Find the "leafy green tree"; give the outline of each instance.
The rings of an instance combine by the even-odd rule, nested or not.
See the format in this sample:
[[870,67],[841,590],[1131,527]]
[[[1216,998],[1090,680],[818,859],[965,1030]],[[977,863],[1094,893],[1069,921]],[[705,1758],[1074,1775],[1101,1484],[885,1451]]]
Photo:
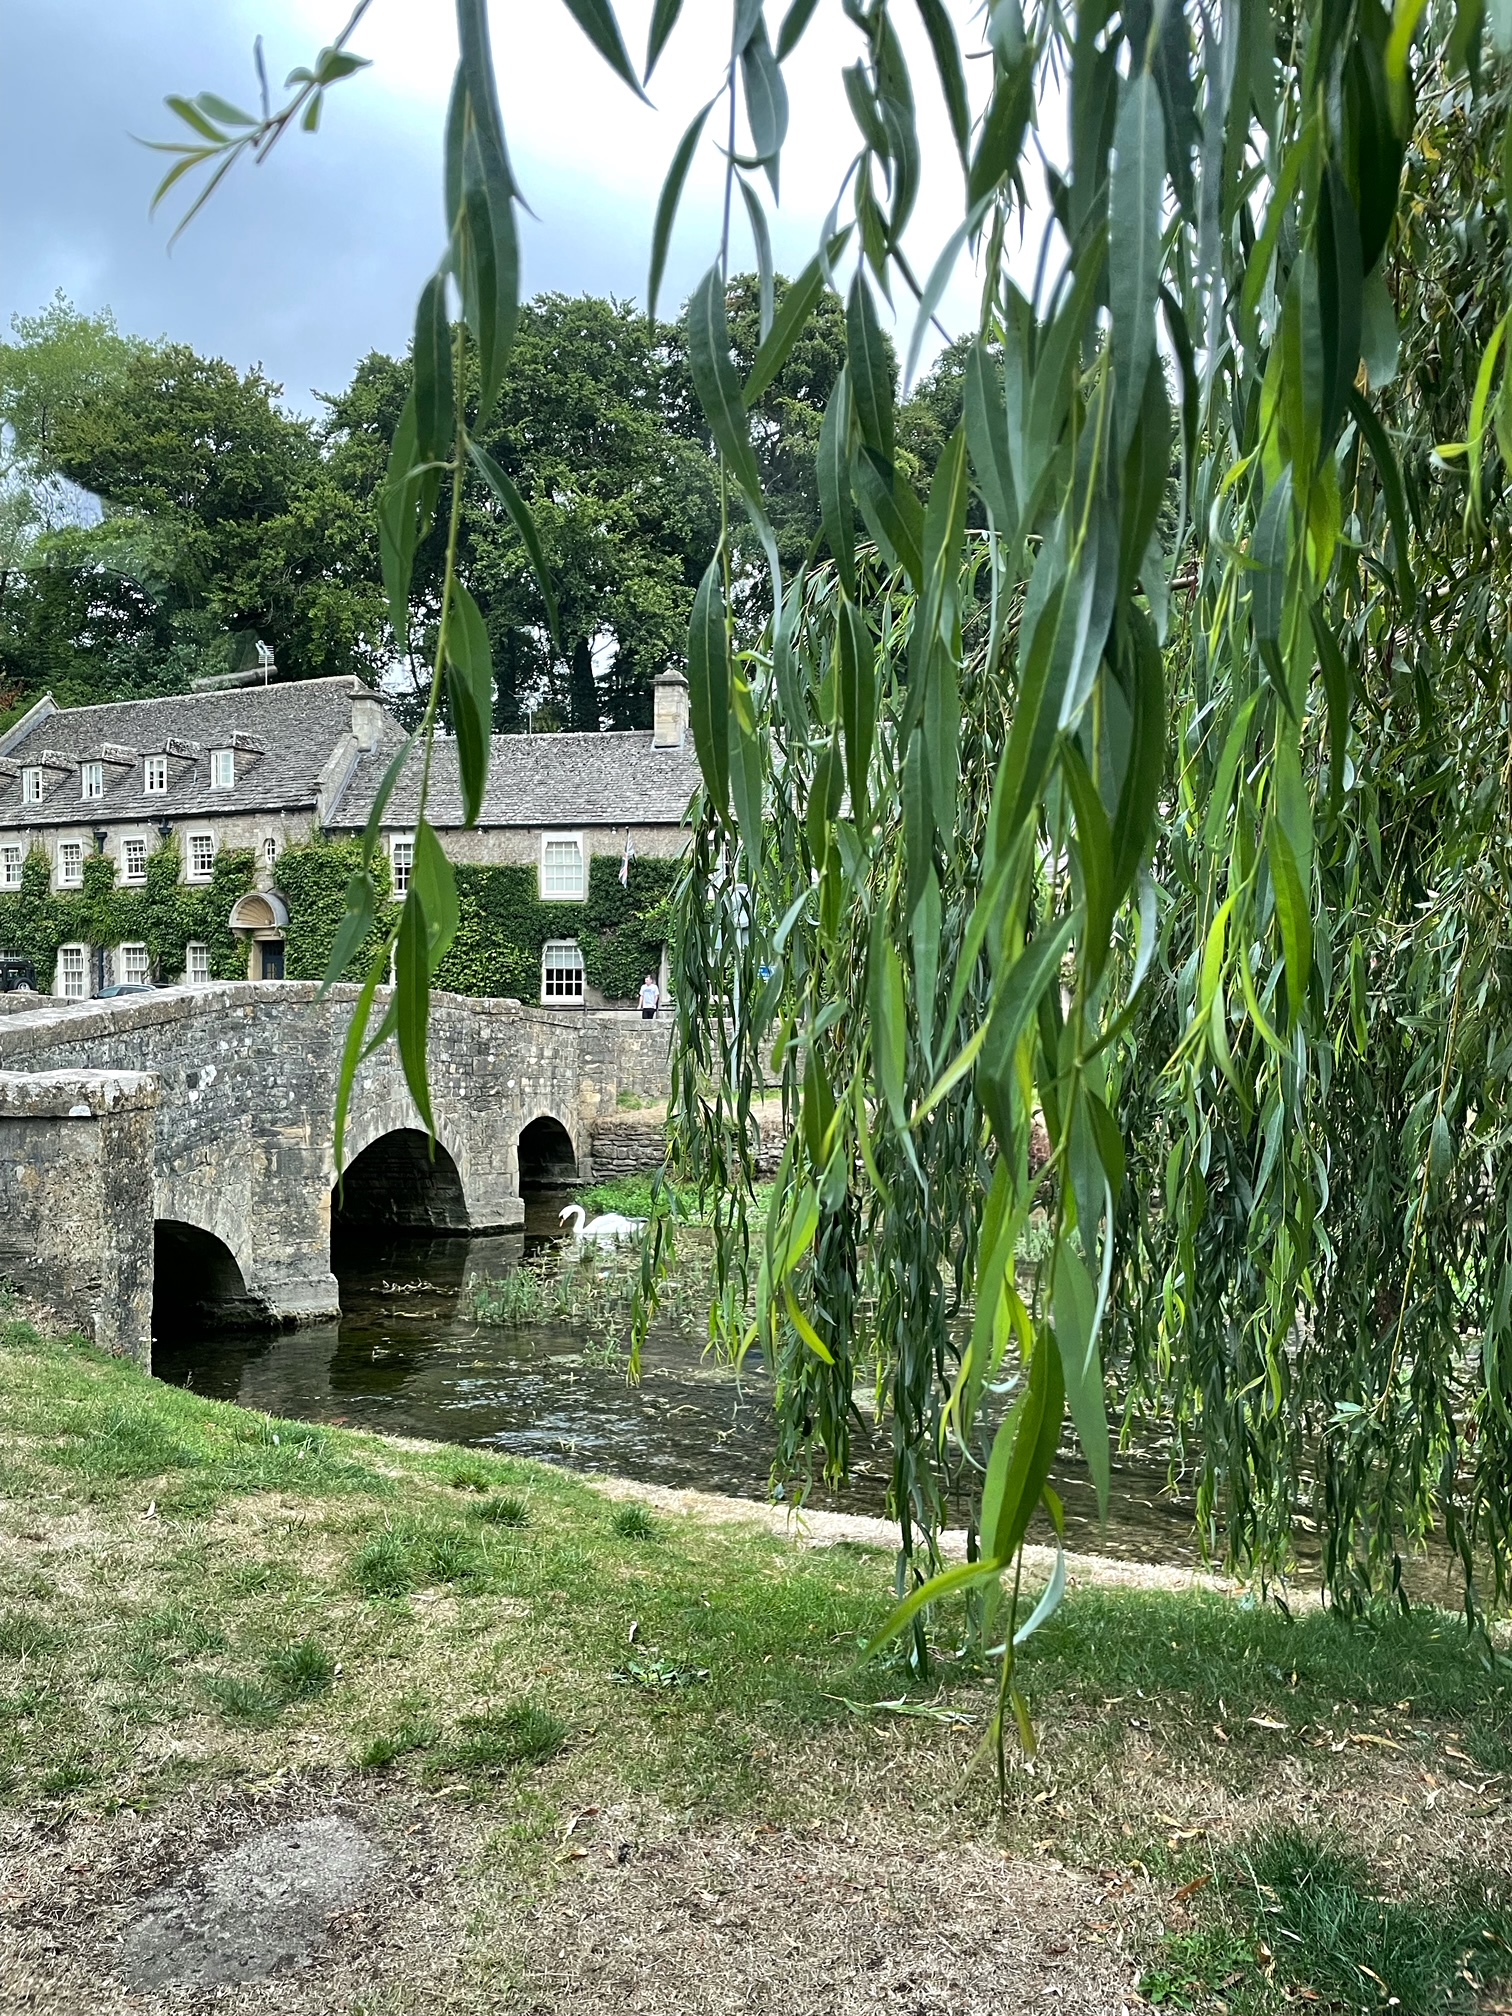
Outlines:
[[[481,441],[531,507],[555,590],[561,651],[540,679],[550,640],[545,607],[519,532],[486,492],[469,499],[463,531],[463,569],[485,613],[498,667],[496,717],[503,726],[521,725],[532,677],[571,728],[649,726],[652,677],[682,656],[701,556],[718,530],[717,480],[713,464],[700,445],[668,424],[668,365],[645,318],[630,303],[547,294],[523,308],[507,381]],[[607,662],[596,676],[595,654]]]
[[[513,522],[485,490],[469,496],[458,527],[456,567],[479,604],[492,648],[495,676],[493,719],[501,731],[523,728],[528,714],[580,729],[650,725],[651,679],[683,653],[700,555],[717,533],[717,479],[709,454],[677,419],[672,370],[646,319],[631,306],[600,298],[546,295],[522,306],[510,376],[479,440],[530,506],[551,573],[558,613],[556,640],[530,557]],[[377,501],[395,423],[414,380],[410,362],[371,355],[346,391],[330,402],[326,429],[333,478],[369,507]],[[424,645],[439,612],[447,543],[437,526],[417,548],[412,585],[417,618],[412,637],[417,681],[424,682]]]
[[[793,572],[803,561],[819,511],[816,458],[822,418],[845,360],[844,308],[834,297],[822,295],[770,384],[751,409],[751,435],[783,567]],[[733,276],[726,291],[726,316],[731,349],[743,378],[748,376],[761,343],[759,276],[746,273]],[[687,311],[668,334],[672,411],[675,422],[715,452],[714,438],[698,403],[688,359]],[[779,273],[773,280],[774,309],[780,310],[787,300],[791,282]],[[758,548],[751,564],[760,565]]]
[[[17,341],[0,349],[0,408],[30,479],[31,495],[59,480],[98,501],[100,517],[41,527],[8,579],[4,610],[7,664],[29,688],[42,659],[71,698],[180,685],[191,670],[221,670],[253,635],[270,643],[283,664],[302,675],[378,668],[383,657],[383,615],[371,530],[352,494],[333,481],[315,428],[281,410],[277,385],[176,344],[121,338],[108,318],[81,317],[59,300],[43,316],[16,324]],[[80,626],[71,642],[54,626],[69,600],[103,615]]]

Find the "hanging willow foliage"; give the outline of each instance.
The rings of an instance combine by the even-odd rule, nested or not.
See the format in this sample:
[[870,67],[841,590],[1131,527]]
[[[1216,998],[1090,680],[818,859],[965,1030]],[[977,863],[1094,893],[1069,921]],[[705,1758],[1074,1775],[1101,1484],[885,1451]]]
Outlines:
[[[724,323],[728,234],[688,307],[690,368],[725,481],[725,531],[697,593],[687,651],[693,726],[703,781],[680,912],[675,1100],[680,1166],[718,1196],[718,1338],[773,1360],[786,1461],[845,1472],[857,1377],[873,1377],[892,1439],[901,1549],[895,1633],[951,1589],[971,1589],[984,1645],[1003,1640],[1003,1708],[1024,1723],[1012,1651],[1060,1593],[1019,1621],[1015,1563],[1033,1513],[1061,1516],[1048,1476],[1067,1415],[1105,1501],[1109,1363],[1134,1409],[1171,1412],[1200,1464],[1202,1517],[1237,1557],[1282,1568],[1299,1506],[1321,1518],[1333,1593],[1359,1599],[1397,1569],[1401,1546],[1443,1519],[1470,1575],[1481,1545],[1499,1587],[1507,1571],[1512,1282],[1504,1128],[1506,813],[1511,763],[1501,468],[1512,455],[1512,375],[1506,370],[1505,45],[1486,55],[1480,6],[1253,0],[991,0],[981,13],[978,106],[944,0],[917,0],[960,164],[961,223],[922,286],[901,249],[921,172],[914,86],[889,0],[841,0],[857,49],[841,81],[857,149],[814,258],[774,316],[759,170],[776,189],[789,112],[782,70],[816,9],[795,0],[772,34],[761,0],[735,0],[724,85],[678,144],[651,232],[654,298],[688,167],[710,118],[752,224],[766,306],[760,354],[742,384]],[[470,435],[506,368],[517,308],[516,192],[498,114],[482,0],[457,0],[462,56],[446,134],[447,249],[417,314],[415,392],[396,436],[383,514],[385,577],[402,638],[416,538],[479,477],[538,552],[527,512]],[[827,287],[843,295],[848,352],[818,444],[819,524],[800,578],[782,580],[746,419]],[[879,298],[915,298],[919,338],[963,254],[983,280],[959,426],[922,496],[900,468]],[[387,951],[369,969],[342,1076],[393,1029],[423,1116],[428,981],[456,926],[450,869],[422,817],[387,1012],[368,1034]],[[426,744],[446,691],[469,807],[483,792],[489,671],[483,626],[448,560]],[[749,1225],[753,1099],[768,1064],[779,1073],[795,1126],[765,1224]],[[974,1503],[972,1560],[941,1573],[934,1540],[952,1482]],[[608,0],[566,0],[601,56],[642,91]],[[359,874],[333,976],[371,929],[372,880]],[[1035,1204],[1048,1210],[1048,1249],[1027,1277],[1014,1257]],[[681,0],[656,0],[645,77],[676,27]],[[645,1271],[649,1306],[667,1228],[660,1222]],[[989,1423],[985,1396],[1011,1383],[1007,1414]],[[1040,248],[1027,286],[1017,243]]]

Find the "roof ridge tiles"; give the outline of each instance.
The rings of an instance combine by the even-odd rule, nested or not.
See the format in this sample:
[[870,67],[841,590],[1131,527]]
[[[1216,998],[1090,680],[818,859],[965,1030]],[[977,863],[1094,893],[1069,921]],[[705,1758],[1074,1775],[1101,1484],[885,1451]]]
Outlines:
[[232,688],[219,692],[194,692],[148,695],[132,699],[99,701],[70,706],[54,703],[54,711],[71,717],[126,707],[143,708],[190,703],[198,706],[219,701],[244,702],[254,695],[266,693],[283,694],[302,689],[343,686],[351,690],[376,691],[356,674],[345,673],[320,675],[307,679],[282,679],[263,686]]

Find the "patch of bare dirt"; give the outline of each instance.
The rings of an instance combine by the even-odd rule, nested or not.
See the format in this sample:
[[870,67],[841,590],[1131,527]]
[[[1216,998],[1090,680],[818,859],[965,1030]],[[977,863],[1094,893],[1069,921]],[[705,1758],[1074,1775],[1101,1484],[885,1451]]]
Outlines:
[[[1135,2007],[1134,1916],[1146,1906],[1122,1876],[1092,1877],[1028,1855],[1005,1856],[991,1840],[900,1834],[894,1814],[806,1832],[698,1828],[622,1806],[582,1815],[556,1834],[542,1873],[526,1877],[498,1830],[499,1809],[464,1808],[398,1786],[379,1794],[321,1773],[180,1798],[150,1817],[128,1816],[53,1832],[19,1821],[0,1842],[0,2008],[9,2016],[272,2016],[410,2016],[564,2016],[611,2010],[630,2016],[836,2016],[888,2010],[912,2016],[990,2016],[1037,2006],[1076,2016],[1119,2016]],[[209,1985],[194,1978],[132,1990],[119,1977],[134,1926],[165,1889],[194,1893],[201,1873],[240,1861],[277,1833],[337,1819],[382,1855],[382,1879],[315,1929],[306,1959],[283,1963],[270,1978]]]
[[536,1905],[525,1928],[521,2016],[562,2016],[587,2008],[644,2016],[850,2016],[854,2012],[896,2011],[911,2016],[992,2016],[1039,2007],[1077,2016],[1116,2016],[1134,2006],[1128,1890],[1118,1877],[1106,1884],[1050,1861],[1004,1856],[988,1843],[956,1840],[948,1845],[876,1832],[704,1832],[637,1841],[631,1816],[611,1811],[598,1819],[556,1892]]
[[[481,1824],[414,1792],[375,1797],[364,1787],[353,1797],[326,1774],[287,1775],[261,1787],[222,1787],[176,1798],[147,1817],[125,1813],[105,1822],[80,1821],[56,1830],[17,1816],[0,1833],[0,2011],[35,2016],[194,2016],[212,2009],[226,2016],[314,2016],[367,2007],[394,1982],[439,1978],[449,1971],[466,1908],[456,1873],[472,1860]],[[223,1858],[250,1851],[271,1830],[338,1821],[370,1841],[383,1874],[350,1908],[334,1910],[309,1927],[307,1962],[281,1965],[270,1978],[225,1986],[184,1984],[132,1991],[117,1972],[133,1973],[132,1948],[144,1915],[168,1891],[184,1888],[192,1897]],[[183,1975],[195,1973],[194,1941],[186,1935]],[[165,1978],[178,1972],[167,1949],[160,1955]]]

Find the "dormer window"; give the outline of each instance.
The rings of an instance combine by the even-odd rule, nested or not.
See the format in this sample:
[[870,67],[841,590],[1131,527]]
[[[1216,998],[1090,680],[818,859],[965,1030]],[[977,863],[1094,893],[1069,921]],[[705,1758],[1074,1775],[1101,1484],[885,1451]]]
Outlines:
[[103,763],[99,761],[86,761],[81,766],[81,795],[84,800],[101,799],[104,794]]
[[39,767],[28,767],[22,770],[22,796],[24,804],[40,804],[43,797],[43,770]]
[[144,757],[144,792],[149,795],[165,795],[168,789],[168,760],[166,754],[157,754]]
[[211,787],[215,789],[231,789],[235,783],[235,752],[231,747],[211,751]]

